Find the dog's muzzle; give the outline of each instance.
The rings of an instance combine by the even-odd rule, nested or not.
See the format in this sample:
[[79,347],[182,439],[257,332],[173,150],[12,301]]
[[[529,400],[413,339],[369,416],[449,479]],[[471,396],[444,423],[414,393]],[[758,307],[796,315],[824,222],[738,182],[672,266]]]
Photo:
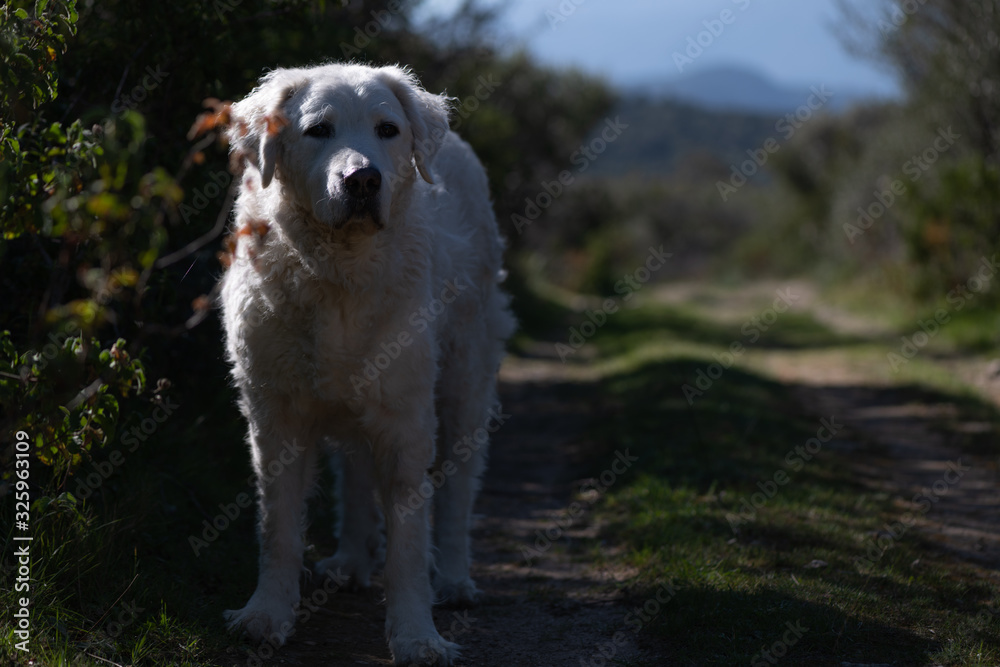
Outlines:
[[363,167],[347,174],[343,178],[343,188],[346,196],[347,213],[341,221],[335,224],[335,228],[339,229],[352,222],[356,221],[363,222],[371,219],[377,230],[383,227],[379,213],[378,196],[381,188],[382,178],[380,171],[373,167]]

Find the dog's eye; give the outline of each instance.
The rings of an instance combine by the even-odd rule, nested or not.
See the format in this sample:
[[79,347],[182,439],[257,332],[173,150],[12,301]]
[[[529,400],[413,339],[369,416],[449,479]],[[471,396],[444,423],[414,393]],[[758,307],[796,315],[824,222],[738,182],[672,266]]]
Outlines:
[[309,127],[304,133],[305,136],[320,138],[330,138],[333,134],[333,126],[328,122],[322,122]]
[[399,134],[399,130],[395,124],[384,122],[377,126],[376,130],[379,137],[385,139],[391,138],[396,136]]

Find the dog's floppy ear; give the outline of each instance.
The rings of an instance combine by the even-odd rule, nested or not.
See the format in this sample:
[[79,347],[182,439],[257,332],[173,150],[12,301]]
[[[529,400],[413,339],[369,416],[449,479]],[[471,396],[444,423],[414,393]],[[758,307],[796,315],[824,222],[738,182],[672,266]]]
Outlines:
[[412,153],[416,167],[422,178],[429,183],[434,183],[430,168],[430,161],[441,146],[449,130],[449,121],[448,117],[451,99],[446,96],[432,94],[423,89],[416,77],[408,71],[396,66],[382,67],[379,71],[383,81],[397,97],[409,121],[413,138]]
[[280,153],[280,133],[288,123],[282,109],[304,80],[293,70],[278,69],[265,75],[258,86],[245,98],[232,106],[233,122],[229,130],[231,153],[240,161],[245,159],[257,168],[261,176],[261,186],[267,188],[273,178]]

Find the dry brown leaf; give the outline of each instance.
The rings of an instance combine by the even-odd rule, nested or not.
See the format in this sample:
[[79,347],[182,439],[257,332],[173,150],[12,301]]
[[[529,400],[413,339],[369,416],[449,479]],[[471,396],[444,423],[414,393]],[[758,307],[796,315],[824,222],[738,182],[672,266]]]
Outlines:
[[283,128],[289,125],[289,121],[285,115],[280,111],[276,111],[265,117],[265,129],[268,135],[272,136],[280,133]]

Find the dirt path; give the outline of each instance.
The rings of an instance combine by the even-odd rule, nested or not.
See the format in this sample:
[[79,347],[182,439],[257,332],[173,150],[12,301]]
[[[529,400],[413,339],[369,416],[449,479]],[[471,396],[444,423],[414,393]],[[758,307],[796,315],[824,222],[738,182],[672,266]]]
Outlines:
[[[643,601],[631,598],[622,583],[637,573],[620,568],[598,569],[574,553],[573,544],[598,532],[586,514],[566,529],[556,529],[582,482],[582,462],[595,457],[585,429],[605,408],[591,368],[565,366],[550,358],[550,346],[539,346],[537,356],[508,358],[501,373],[501,396],[510,420],[496,433],[473,532],[474,576],[485,598],[471,611],[435,608],[436,627],[465,648],[459,665],[518,667],[615,664],[598,657],[599,646],[609,651],[611,636],[625,628],[626,614]],[[997,576],[1000,564],[1000,458],[968,454],[969,438],[993,438],[997,425],[970,419],[952,397],[918,389],[893,387],[875,378],[858,360],[816,350],[761,350],[752,361],[753,367],[795,388],[803,413],[834,418],[847,426],[849,436],[838,439],[838,454],[847,459],[870,489],[897,499],[900,520],[916,518],[907,529],[942,552],[981,565],[985,576]],[[383,637],[384,609],[379,580],[370,592],[334,594],[267,664],[306,665],[391,665]],[[668,662],[669,649],[642,634],[625,633],[628,643],[614,649],[621,664],[658,665]],[[819,320],[858,336],[879,332],[866,323],[824,305],[804,288],[807,298],[798,307],[811,310]],[[749,300],[746,294],[715,298],[711,309],[720,321],[739,321]],[[975,386],[990,381],[984,364],[962,360],[954,373]],[[522,552],[547,530],[557,532],[556,545],[528,564]],[[693,297],[682,290],[657,297],[669,302]],[[1000,403],[1000,386],[989,386],[985,393]],[[898,524],[870,537],[891,537]],[[766,285],[755,295],[765,299],[774,286]]]
[[[440,633],[464,646],[460,666],[576,666],[584,664],[621,629],[631,606],[617,584],[635,574],[622,569],[597,570],[571,555],[574,541],[597,533],[588,516],[579,517],[566,529],[558,528],[557,519],[566,524],[566,511],[582,481],[580,464],[589,446],[583,432],[601,406],[596,386],[570,378],[571,369],[553,360],[510,358],[501,372],[501,397],[505,412],[513,416],[494,436],[489,467],[476,509],[477,519],[473,532],[474,578],[485,596],[481,604],[470,610],[435,608],[435,621]],[[264,664],[307,665],[391,665],[390,656],[383,639],[384,610],[381,583],[377,580],[370,591],[359,593],[339,592],[332,596],[276,655]],[[628,632],[629,644],[615,648],[617,658],[631,660],[633,664],[657,664],[655,647],[634,643],[635,634]],[[521,547],[531,547],[546,530],[557,534],[556,545],[528,563]],[[316,592],[306,589],[305,598]]]
[[[913,387],[901,388],[886,382],[885,369],[873,368],[872,363],[837,350],[769,350],[757,352],[754,366],[786,385],[796,386],[801,409],[808,414],[835,418],[849,427],[852,437],[838,438],[841,451],[868,487],[896,498],[901,519],[911,513],[916,519],[912,527],[927,541],[957,557],[1000,570],[1000,457],[997,452],[997,425],[968,416],[952,397]],[[825,303],[814,285],[804,282],[758,282],[734,289],[722,289],[700,283],[681,283],[661,288],[654,298],[669,305],[701,303],[704,311],[720,321],[739,322],[765,307],[776,289],[789,288],[799,297],[792,309],[811,313],[815,319],[839,334],[875,340],[897,340],[891,329],[881,322],[873,321]],[[988,401],[1000,407],[1000,360],[957,357],[935,359],[936,365],[975,390]],[[970,442],[979,439],[991,444],[992,454],[970,454]]]
[[899,509],[899,518],[874,537],[892,536],[903,524],[917,531],[920,537],[939,549],[994,570],[1000,568],[1000,457],[970,453],[967,445],[971,437],[995,435],[996,425],[971,418],[949,397],[915,388],[881,387],[843,377],[832,379],[775,354],[768,363],[781,381],[800,384],[799,400],[808,413],[834,417],[849,428],[850,434],[840,440],[840,454],[849,461],[858,476],[872,491],[888,493]]
[[[778,381],[797,386],[802,411],[820,416],[833,416],[846,425],[854,437],[843,438],[840,454],[846,457],[861,480],[874,491],[890,494],[899,510],[898,523],[912,516],[912,529],[933,546],[963,560],[977,563],[995,572],[1000,568],[1000,458],[997,443],[997,425],[971,416],[951,396],[912,386],[900,387],[884,383],[884,371],[835,350],[821,354],[772,351],[761,354],[760,366]],[[885,337],[886,329],[823,303],[815,290],[804,284],[796,288],[803,297],[798,307],[809,312],[839,334]],[[996,369],[998,362],[984,359],[954,358],[936,360],[937,365],[980,393],[986,401],[1000,407],[1000,389]],[[889,537],[900,528],[895,521],[873,538]],[[975,447],[975,441],[985,441],[988,447]]]

